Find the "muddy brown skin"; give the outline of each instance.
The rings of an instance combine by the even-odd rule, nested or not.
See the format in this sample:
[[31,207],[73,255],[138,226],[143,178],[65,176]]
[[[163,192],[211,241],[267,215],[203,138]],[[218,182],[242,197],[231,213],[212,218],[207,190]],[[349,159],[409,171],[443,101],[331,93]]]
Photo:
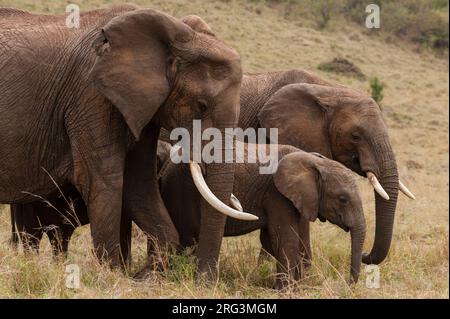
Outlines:
[[[302,257],[310,257],[309,244],[309,228],[305,229],[304,225],[319,218],[323,221],[327,220],[347,231],[351,231],[352,249],[351,272],[353,282],[358,280],[365,232],[365,223],[361,200],[352,172],[337,162],[301,151],[291,146],[279,146],[279,168],[273,175],[259,175],[259,164],[241,163],[236,164],[235,182],[233,192],[239,199],[245,211],[250,211],[259,217],[258,221],[243,221],[227,218],[224,236],[239,236],[261,228],[261,243],[263,248],[278,260],[276,287],[282,288],[292,279],[299,279],[302,275]],[[171,217],[180,235],[180,243],[184,248],[193,245],[198,242],[200,225],[200,196],[193,182],[187,165],[169,162],[160,173],[161,194]]]
[[[159,194],[156,173],[157,140],[160,128],[185,127],[191,129],[193,118],[201,118],[223,131],[225,127],[236,127],[239,111],[239,94],[242,72],[238,54],[215,36],[197,32],[182,22],[161,12],[138,8],[131,5],[122,5],[81,13],[80,29],[70,29],[65,26],[65,16],[38,15],[14,9],[0,8],[0,122],[0,203],[25,204],[35,201],[36,195],[46,198],[57,192],[55,185],[74,185],[86,204],[95,251],[100,259],[105,258],[113,265],[120,265],[121,256],[127,255],[120,247],[121,234],[129,228],[132,219],[147,235],[157,238],[161,246],[177,246],[179,241],[176,230],[169,217]],[[200,271],[215,267],[220,246],[225,218],[217,215],[213,209],[205,206],[202,210],[203,222],[201,237],[199,248]],[[228,202],[233,182],[234,164],[207,165],[209,186],[219,199]]]

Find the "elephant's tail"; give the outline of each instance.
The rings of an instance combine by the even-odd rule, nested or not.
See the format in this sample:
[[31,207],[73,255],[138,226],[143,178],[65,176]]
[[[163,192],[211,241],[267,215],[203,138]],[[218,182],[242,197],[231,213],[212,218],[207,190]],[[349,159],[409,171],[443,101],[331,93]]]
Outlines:
[[11,234],[10,245],[15,249],[17,249],[18,246],[19,238],[18,234],[16,230],[15,217],[12,207],[10,208],[11,220]]

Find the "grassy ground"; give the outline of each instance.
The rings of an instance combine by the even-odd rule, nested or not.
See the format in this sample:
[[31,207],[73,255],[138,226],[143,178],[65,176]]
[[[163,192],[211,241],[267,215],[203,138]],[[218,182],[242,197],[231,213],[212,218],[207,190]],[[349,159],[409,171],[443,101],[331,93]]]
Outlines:
[[[225,238],[221,256],[220,281],[211,287],[196,285],[193,279],[193,261],[186,256],[174,257],[172,268],[143,282],[134,281],[121,273],[111,271],[99,265],[90,252],[89,228],[77,229],[67,261],[54,262],[47,243],[39,257],[25,257],[12,251],[7,244],[10,229],[8,206],[0,207],[0,297],[75,297],[123,298],[174,297],[350,298],[449,298],[448,239],[448,192],[448,101],[448,59],[437,58],[428,53],[418,53],[404,44],[386,43],[365,35],[364,30],[354,25],[334,24],[320,32],[308,27],[302,21],[284,17],[285,7],[254,2],[182,0],[152,1],[148,0],[135,3],[166,11],[178,17],[194,13],[204,17],[216,33],[240,51],[246,71],[264,71],[297,68],[309,69],[328,79],[363,90],[369,90],[368,82],[316,70],[318,64],[339,57],[344,57],[356,64],[368,78],[375,75],[385,84],[384,99],[382,105],[390,131],[392,144],[396,154],[402,179],[417,196],[416,202],[400,196],[392,246],[389,256],[381,266],[381,285],[380,289],[368,289],[365,285],[366,273],[355,287],[348,287],[344,282],[348,276],[350,244],[349,236],[331,225],[315,223],[312,229],[314,264],[306,279],[288,291],[281,293],[271,289],[274,262],[257,265],[259,246],[257,233],[237,238]],[[0,6],[14,6],[36,11],[64,12],[65,1],[0,0]],[[371,247],[374,233],[374,202],[370,187],[361,180],[368,226],[367,250]],[[73,290],[65,288],[65,264],[77,263],[81,270],[81,289]],[[134,264],[136,269],[143,264],[145,257],[145,239],[138,232],[134,239]],[[75,1],[85,10],[118,1],[93,0],[89,1]]]

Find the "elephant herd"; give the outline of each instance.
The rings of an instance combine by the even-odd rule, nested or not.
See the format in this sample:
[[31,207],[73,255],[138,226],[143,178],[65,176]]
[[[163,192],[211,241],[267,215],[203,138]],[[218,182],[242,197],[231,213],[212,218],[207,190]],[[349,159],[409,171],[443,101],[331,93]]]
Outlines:
[[[351,279],[357,282],[361,263],[379,264],[387,257],[391,243],[398,191],[415,198],[399,180],[396,162],[380,107],[365,93],[324,80],[307,71],[295,70],[253,74],[243,73],[238,52],[222,41],[200,17],[192,15],[179,19],[158,11],[127,4],[81,13],[79,29],[66,28],[64,15],[42,15],[9,8],[0,8],[0,203],[11,204],[12,242],[16,247],[20,237],[26,251],[38,248],[44,232],[49,236],[55,254],[67,252],[71,235],[77,226],[89,223],[94,249],[99,259],[113,266],[125,267],[130,263],[132,221],[146,234],[149,260],[162,248],[176,250],[195,245],[198,277],[214,280],[217,275],[217,264],[223,237],[240,235],[259,229],[263,251],[275,257],[278,262],[276,286],[282,288],[292,279],[300,279],[311,258],[309,223],[318,219],[331,222],[351,234]],[[278,169],[272,174],[258,174],[258,163],[196,163],[194,153],[189,164],[176,164],[171,161],[168,132],[180,126],[192,133],[195,118],[225,134],[227,128],[278,128]],[[362,253],[366,229],[362,203],[355,180],[354,173],[368,178],[374,188],[376,218],[375,239],[370,253]],[[247,152],[249,145],[243,141],[234,141],[232,151],[239,145]],[[269,144],[257,144],[257,148],[265,149]]]

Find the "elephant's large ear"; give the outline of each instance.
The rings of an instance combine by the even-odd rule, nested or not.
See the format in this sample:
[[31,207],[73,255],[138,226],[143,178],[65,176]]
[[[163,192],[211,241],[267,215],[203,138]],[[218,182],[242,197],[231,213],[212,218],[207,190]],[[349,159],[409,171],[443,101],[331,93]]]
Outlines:
[[279,192],[291,201],[303,217],[311,221],[315,221],[318,216],[319,206],[319,172],[313,168],[308,166],[300,152],[296,152],[284,156],[279,163],[277,171],[273,176],[274,183]]
[[170,16],[158,11],[145,9],[133,11],[114,18],[102,29],[102,33],[97,39],[94,44],[99,55],[92,71],[93,80],[96,88],[119,109],[135,137],[139,138],[142,129],[147,125],[169,94],[169,85],[166,74],[172,47],[190,42],[194,36],[194,32],[189,26]]
[[189,15],[182,18],[181,21],[191,27],[194,31],[214,36],[216,36],[215,35],[209,26],[203,19],[196,15]]

